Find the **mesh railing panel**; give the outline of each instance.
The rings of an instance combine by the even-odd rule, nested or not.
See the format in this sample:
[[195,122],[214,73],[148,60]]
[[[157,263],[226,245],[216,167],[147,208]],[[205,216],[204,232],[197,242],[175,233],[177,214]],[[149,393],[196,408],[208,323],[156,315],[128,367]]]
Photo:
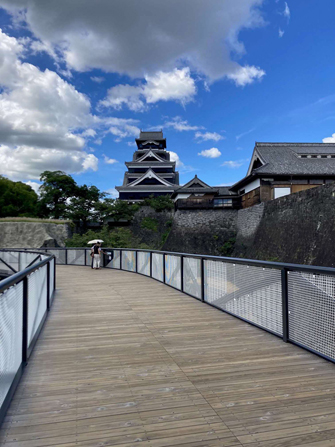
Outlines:
[[147,276],[150,276],[150,253],[146,252],[138,252],[137,255],[137,264],[138,262],[137,268],[137,272]]
[[0,269],[6,271],[10,273],[14,272],[4,264],[1,260],[2,259],[16,271],[19,271],[20,268],[19,263],[19,257],[20,253],[18,252],[1,252],[0,250]]
[[13,381],[22,361],[22,341],[23,307],[23,286],[21,282],[3,292],[0,296],[0,409]]
[[86,265],[92,267],[93,265],[93,258],[91,256],[91,249],[86,249],[85,251],[86,261]]
[[50,302],[53,297],[54,291],[54,279],[55,281],[54,272],[54,264],[55,260],[53,259],[52,259],[49,264],[50,264],[50,277],[49,294]]
[[85,265],[85,249],[75,250],[68,249],[67,258],[67,264],[70,265]]
[[50,249],[49,249],[46,251],[50,254],[55,255],[56,259],[56,264],[62,265],[66,263],[66,250]]
[[181,260],[180,256],[170,255],[165,255],[165,282],[173,287],[178,288],[176,289],[181,289]]
[[280,270],[238,264],[234,264],[208,260],[204,262],[205,266],[205,301],[210,303],[237,316],[245,319],[277,334],[282,336],[282,297],[281,274]]
[[120,269],[120,250],[108,250],[109,253],[111,251],[113,254],[113,259],[109,261],[107,265],[106,266],[107,268]]
[[288,274],[288,299],[289,321],[289,339],[335,360],[335,277],[326,275],[297,272],[290,271]]
[[32,273],[32,274],[28,276],[28,345],[29,347],[37,331],[46,311],[47,307],[47,266],[45,265]]
[[196,258],[184,257],[183,260],[184,264],[183,269],[183,281],[184,291],[189,294],[201,300],[201,260]]
[[162,254],[154,253],[152,255],[152,277],[162,282],[163,282],[164,278],[163,265],[163,256]]
[[[22,270],[26,268],[31,262],[35,260],[38,255],[39,254],[34,253],[20,252],[19,255],[19,260],[20,270]],[[40,262],[40,258],[39,258],[34,262]],[[1,258],[1,253],[0,256]]]
[[122,269],[125,270],[135,272],[136,270],[136,263],[135,252],[133,251],[124,250],[123,252],[122,250]]

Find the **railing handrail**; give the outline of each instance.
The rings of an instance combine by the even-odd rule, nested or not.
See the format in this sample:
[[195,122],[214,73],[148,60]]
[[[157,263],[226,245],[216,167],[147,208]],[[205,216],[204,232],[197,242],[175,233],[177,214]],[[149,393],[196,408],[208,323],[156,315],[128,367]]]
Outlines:
[[[244,264],[266,268],[285,269],[293,271],[304,271],[308,273],[325,274],[333,276],[335,275],[335,267],[328,267],[280,262],[259,260],[244,258],[237,258],[221,256],[198,254],[179,252],[173,252],[161,250],[155,250],[135,248],[115,247],[101,247],[105,250],[116,250],[141,252],[156,253],[164,255],[172,255],[196,258],[201,259],[219,261],[223,261],[235,264]],[[40,249],[46,253],[53,250],[90,250],[90,247],[46,247]],[[28,251],[32,253],[36,253],[28,249],[0,249],[0,251]],[[37,251],[37,255],[42,253]]]

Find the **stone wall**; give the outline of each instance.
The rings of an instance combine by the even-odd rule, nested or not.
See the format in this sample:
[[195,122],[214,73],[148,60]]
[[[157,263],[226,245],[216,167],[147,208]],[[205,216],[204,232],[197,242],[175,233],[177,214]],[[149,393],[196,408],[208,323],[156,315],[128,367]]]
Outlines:
[[237,210],[218,209],[216,210],[177,210],[174,216],[173,225],[163,249],[167,251],[202,254],[219,255],[225,254],[227,241],[236,237],[237,219]]
[[143,206],[136,212],[132,221],[129,227],[131,230],[135,238],[142,244],[146,244],[151,248],[160,249],[162,246],[167,235],[170,231],[174,217],[174,211],[166,210],[159,212],[157,212],[152,208],[148,206]]
[[45,246],[54,247],[61,246],[65,246],[65,240],[73,235],[69,224],[41,223],[43,222],[0,222],[0,248],[39,248]]
[[264,203],[262,212],[257,206],[249,209],[238,211],[238,233],[234,255],[247,258],[268,260],[324,266],[335,266],[335,185],[326,185],[297,193]]

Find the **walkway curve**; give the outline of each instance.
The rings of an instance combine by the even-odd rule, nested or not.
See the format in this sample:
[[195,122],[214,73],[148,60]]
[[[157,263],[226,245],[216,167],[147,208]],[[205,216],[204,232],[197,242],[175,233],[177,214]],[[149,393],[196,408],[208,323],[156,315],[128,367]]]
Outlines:
[[9,410],[0,434],[0,445],[12,447],[39,447],[43,446],[80,447],[116,446],[159,447],[171,446],[196,447],[239,446],[256,447],[330,447],[335,445],[335,365],[295,346],[283,343],[280,339],[144,276],[113,270],[94,271],[86,267],[57,266],[57,292],[51,312]]

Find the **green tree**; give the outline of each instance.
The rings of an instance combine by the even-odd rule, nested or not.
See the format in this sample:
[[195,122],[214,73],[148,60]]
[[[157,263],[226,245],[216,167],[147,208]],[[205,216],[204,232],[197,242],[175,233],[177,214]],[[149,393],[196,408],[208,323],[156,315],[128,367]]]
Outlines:
[[105,193],[101,193],[99,189],[95,186],[91,186],[83,185],[75,189],[74,197],[70,201],[68,208],[70,216],[73,221],[81,221],[85,230],[88,222],[94,220],[98,220],[100,216],[100,201],[105,197]]
[[20,182],[14,182],[4,177],[0,176],[0,217],[36,217],[38,213],[38,197],[34,190],[30,186]]
[[99,209],[101,220],[103,220],[106,218],[112,218],[116,221],[123,220],[130,220],[133,218],[134,214],[139,208],[139,204],[130,204],[127,202],[116,199],[112,199],[108,198],[99,204]]
[[44,171],[41,175],[40,179],[43,183],[40,189],[41,194],[40,199],[40,206],[41,214],[52,217],[57,219],[70,217],[68,206],[70,200],[76,195],[77,185],[74,179],[69,175],[61,171]]

